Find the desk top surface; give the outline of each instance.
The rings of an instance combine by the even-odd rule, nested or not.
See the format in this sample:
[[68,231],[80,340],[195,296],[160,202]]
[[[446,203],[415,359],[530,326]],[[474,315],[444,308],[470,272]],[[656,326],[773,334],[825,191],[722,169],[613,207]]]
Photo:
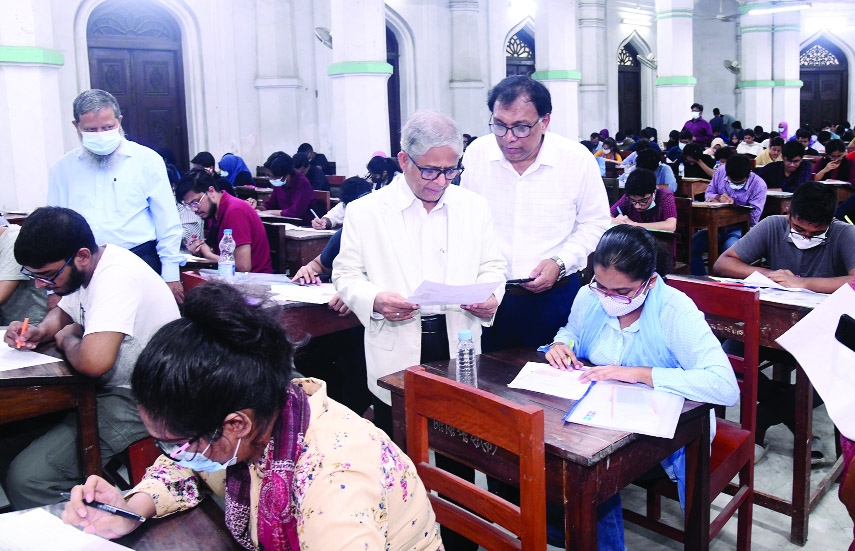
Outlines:
[[[5,371],[0,371],[0,386],[16,386],[28,384],[65,384],[78,379],[87,380],[73,370],[62,360],[58,351],[52,346],[37,352],[58,358],[55,362]],[[4,342],[0,346],[6,346]]]
[[[518,389],[512,389],[507,386],[527,361],[544,362],[544,356],[528,349],[512,349],[479,356],[478,369],[478,388],[519,404],[541,407],[544,411],[544,438],[546,453],[586,466],[592,465],[606,458],[616,450],[639,438],[649,438],[641,435],[563,422],[562,417],[576,401]],[[457,365],[453,359],[445,362],[436,362],[425,364],[426,369],[432,373],[454,379]],[[398,393],[403,392],[403,370],[379,379],[380,386]],[[706,412],[706,406],[687,400],[683,409],[684,417]]]

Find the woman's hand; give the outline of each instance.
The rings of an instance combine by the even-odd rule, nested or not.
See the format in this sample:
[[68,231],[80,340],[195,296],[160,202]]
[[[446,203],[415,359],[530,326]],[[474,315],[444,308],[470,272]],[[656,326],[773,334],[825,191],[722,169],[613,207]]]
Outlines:
[[563,343],[554,343],[546,354],[546,358],[550,365],[555,368],[565,370],[581,369],[584,365],[577,358],[570,347]]
[[615,380],[630,383],[643,383],[649,386],[653,387],[652,374],[652,368],[648,367],[630,367],[611,365],[606,366],[597,366],[590,368],[578,378],[580,382]]
[[300,285],[315,284],[320,284],[321,281],[316,270],[312,266],[310,261],[310,263],[300,268],[296,273],[291,281]]
[[[126,535],[138,527],[141,523],[88,506],[85,504],[95,500],[103,503],[134,512],[146,517],[154,515],[154,504],[149,496],[145,496],[151,504],[151,508],[143,507],[135,509],[131,503],[124,500],[118,490],[104,479],[92,474],[83,485],[79,485],[72,488],[70,501],[66,504],[61,519],[67,524],[82,528],[87,533],[94,534],[109,539],[114,539]],[[142,498],[135,500],[131,501],[142,502]]]

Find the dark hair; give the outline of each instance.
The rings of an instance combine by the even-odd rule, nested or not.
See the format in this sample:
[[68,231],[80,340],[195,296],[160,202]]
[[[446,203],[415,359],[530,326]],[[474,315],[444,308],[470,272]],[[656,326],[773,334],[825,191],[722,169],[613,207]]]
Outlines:
[[590,140],[597,139],[599,142],[600,136],[599,132],[592,132],[590,135]]
[[669,133],[669,139],[675,141],[679,140],[680,135],[681,131],[674,129],[672,129]]
[[647,128],[643,128],[640,132],[640,137],[645,139],[649,139],[654,138],[654,134],[651,131],[649,127],[645,127]]
[[99,249],[89,225],[83,216],[71,209],[53,206],[38,208],[26,218],[15,241],[14,254],[17,263],[23,266],[39,269],[51,262],[64,261],[76,254],[81,248],[86,248],[93,254]]
[[831,138],[831,134],[829,131],[823,130],[824,131],[820,131],[817,135],[817,141],[822,144],[824,144],[830,140]]
[[762,135],[764,132],[764,130],[762,126],[760,125],[756,125],[753,129],[753,130],[755,133],[755,135]]
[[808,181],[798,186],[793,193],[789,212],[791,217],[796,217],[807,222],[818,224],[831,224],[837,204],[837,199],[834,190],[829,186],[818,182]]
[[284,153],[276,157],[270,164],[269,169],[275,177],[281,177],[288,176],[294,173],[295,164],[290,156]]
[[741,122],[737,120],[738,121],[734,121],[731,123],[731,127],[736,130],[741,130],[742,128]]
[[627,196],[642,196],[655,193],[657,188],[656,185],[656,176],[653,171],[643,168],[637,168],[629,174],[626,181],[625,192]]
[[683,158],[691,157],[701,162],[701,158],[703,154],[703,148],[696,142],[691,142],[684,147],[683,152]]
[[491,90],[488,95],[487,104],[491,114],[497,101],[504,106],[509,106],[520,97],[529,100],[534,106],[540,118],[552,112],[552,105],[550,92],[543,84],[524,75],[516,75],[505,78]]
[[744,136],[748,136],[755,137],[756,135],[754,130],[750,128],[744,130],[743,137],[744,139]]
[[624,132],[620,131],[618,131],[615,136],[616,141],[620,141],[621,142],[625,140],[626,139],[626,135]]
[[717,116],[721,113],[720,112],[719,108],[714,108],[713,110],[713,114]]
[[795,135],[797,139],[800,138],[808,138],[808,140],[811,136],[811,132],[808,130],[804,128],[800,128],[796,130]]
[[770,148],[774,146],[782,147],[786,144],[785,143],[784,139],[779,136],[777,136],[770,139],[769,146]]
[[630,277],[634,280],[643,281],[648,279],[657,268],[658,247],[654,238],[648,230],[637,226],[622,224],[613,227],[606,231],[601,238],[594,252],[594,265],[604,268],[612,268]]
[[826,119],[825,119],[821,121],[821,123],[820,128],[831,127],[833,123],[830,120]]
[[679,134],[679,140],[692,140],[693,138],[691,131],[687,130],[682,130]]
[[610,137],[603,139],[603,146],[609,146],[612,152],[617,152],[618,147],[614,139]]
[[340,191],[340,201],[346,205],[364,195],[370,193],[373,188],[373,184],[360,177],[355,176],[347,179],[342,183]]
[[386,158],[378,156],[373,156],[367,164],[367,169],[370,173],[374,174],[378,174],[382,175],[383,171],[389,171],[389,166]]
[[187,172],[178,182],[175,189],[175,195],[177,200],[182,201],[184,197],[188,192],[192,191],[196,193],[205,193],[211,187],[218,191],[222,191],[217,184],[217,179],[205,170],[200,168],[196,168]]
[[842,140],[838,139],[831,139],[825,144],[826,154],[834,152],[846,152],[846,146]]
[[715,151],[714,156],[714,160],[724,160],[726,161],[736,154],[730,147],[721,147]]
[[136,362],[131,381],[133,395],[139,404],[153,420],[169,432],[184,437],[214,434],[229,413],[250,408],[261,423],[271,421],[283,406],[291,376],[291,345],[272,308],[259,298],[247,295],[229,284],[212,281],[196,287],[188,292],[183,306],[184,316],[165,325],[151,338]]
[[694,109],[696,108],[700,111],[702,112],[704,109],[702,104],[698,103],[693,103],[690,108],[690,109]]
[[661,159],[661,155],[655,150],[649,147],[637,153],[636,160],[636,166],[640,169],[645,169],[649,171],[655,171],[659,167]]
[[282,151],[276,151],[269,156],[263,165],[263,166],[269,170],[272,163],[275,159],[282,155],[287,155]]
[[786,142],[782,149],[782,154],[785,159],[792,159],[796,157],[803,157],[805,154],[805,147],[799,142],[795,140]]
[[736,154],[731,157],[726,163],[725,168],[727,177],[732,180],[745,178],[749,176],[751,172],[751,162],[746,155]]
[[637,154],[647,149],[651,149],[652,147],[650,144],[649,140],[645,139],[641,139],[635,143],[634,150]]
[[300,144],[297,150],[298,153],[306,153],[313,152],[313,148],[311,144],[307,143],[303,143],[301,144]]
[[210,152],[204,151],[199,153],[190,160],[191,164],[196,164],[206,168],[213,168],[215,165],[215,160],[213,155]]
[[292,159],[294,169],[298,169],[308,167],[310,163],[310,161],[307,155],[303,153],[296,153]]

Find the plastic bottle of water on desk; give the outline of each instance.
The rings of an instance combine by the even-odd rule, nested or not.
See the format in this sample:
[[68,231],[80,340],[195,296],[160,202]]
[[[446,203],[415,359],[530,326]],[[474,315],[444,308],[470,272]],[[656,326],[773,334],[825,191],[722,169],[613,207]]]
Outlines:
[[218,266],[218,275],[220,279],[233,279],[235,276],[235,259],[234,254],[235,248],[235,242],[233,238],[231,229],[224,229],[223,236],[219,244],[219,248],[220,252]]
[[463,329],[458,331],[458,339],[456,381],[477,387],[477,370],[474,344],[472,340],[471,330]]
[[679,176],[681,179],[685,177],[685,170],[684,163],[682,162],[679,164],[678,171]]

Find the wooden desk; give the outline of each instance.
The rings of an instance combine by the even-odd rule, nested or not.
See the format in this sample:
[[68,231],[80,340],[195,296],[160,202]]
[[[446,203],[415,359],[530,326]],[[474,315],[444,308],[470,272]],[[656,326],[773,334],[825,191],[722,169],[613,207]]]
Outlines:
[[[813,386],[800,366],[796,365],[796,381],[795,385],[796,405],[793,464],[793,486],[790,500],[755,490],[754,500],[755,504],[791,517],[790,541],[803,546],[807,540],[809,515],[811,511],[839,477],[843,468],[843,460],[840,456],[829,471],[811,492],[810,443],[812,436]],[[761,293],[760,314],[760,346],[781,349],[775,340],[810,312],[810,308],[784,304],[764,300]],[[717,318],[707,318],[708,323],[718,337],[742,340],[742,328]],[[668,276],[672,278],[692,279],[684,276]]]
[[762,219],[768,216],[777,215],[788,214],[792,195],[790,192],[785,192],[778,188],[769,188],[767,192],[766,200],[763,211],[760,218]]
[[703,196],[711,180],[695,178],[680,178],[677,175],[677,191],[676,195],[693,199],[704,200]]
[[310,229],[287,229],[285,224],[263,221],[267,233],[271,251],[271,258],[274,272],[294,274],[303,266],[320,254],[331,237],[332,233],[325,233]]
[[[561,419],[573,401],[506,387],[526,361],[544,361],[535,351],[519,349],[479,356],[478,387],[517,403],[544,408],[547,500],[565,506],[565,547],[574,550],[597,550],[597,507],[681,446],[686,446],[688,472],[709,473],[709,405],[686,401],[674,439],[670,440],[565,423]],[[518,462],[505,451],[447,426],[431,423],[429,427],[431,446],[496,478],[518,486]],[[700,476],[696,487],[687,488],[687,512],[685,549],[708,549],[709,518],[710,512],[708,477]],[[394,425],[394,441],[406,450],[403,381],[402,371],[379,379],[380,386],[391,391]],[[455,360],[424,365],[429,372],[451,378],[455,376]]]
[[[59,359],[56,362],[8,371],[0,371],[0,425],[69,409],[76,409],[81,463],[84,475],[101,474],[101,462],[94,380],[81,376],[69,368],[63,360]],[[58,352],[52,349],[40,352],[59,358]]]
[[22,225],[23,223],[29,215],[29,213],[17,212],[10,212],[6,213],[3,213],[3,215],[9,223],[18,225]]
[[821,181],[819,182],[833,187],[837,198],[837,203],[840,204],[853,195],[853,187],[850,183],[841,181]]
[[256,188],[257,198],[258,203],[261,204],[265,203],[269,199],[272,194],[273,190],[272,188]]
[[740,225],[744,236],[749,230],[751,207],[741,205],[700,202],[693,202],[692,206],[691,229],[692,236],[698,229],[707,229],[709,242],[708,257],[708,265],[710,273],[719,255],[719,242],[718,229],[732,225]]

